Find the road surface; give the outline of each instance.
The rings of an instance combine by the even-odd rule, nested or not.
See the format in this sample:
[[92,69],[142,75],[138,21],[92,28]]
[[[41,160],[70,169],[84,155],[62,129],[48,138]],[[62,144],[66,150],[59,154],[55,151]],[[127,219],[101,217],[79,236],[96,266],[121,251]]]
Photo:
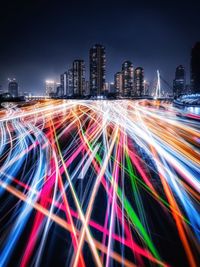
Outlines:
[[43,100],[33,104],[21,105],[4,104],[4,108],[0,112],[0,266],[170,266],[198,266],[200,231],[199,201],[200,182],[200,117],[183,116],[168,103],[143,100],[138,101],[124,100],[109,101],[59,100]]

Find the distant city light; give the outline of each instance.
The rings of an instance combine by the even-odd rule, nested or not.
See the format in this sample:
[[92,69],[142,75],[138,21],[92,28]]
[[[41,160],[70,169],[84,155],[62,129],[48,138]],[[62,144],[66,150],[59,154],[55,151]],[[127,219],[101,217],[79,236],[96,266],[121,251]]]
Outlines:
[[54,84],[56,82],[53,80],[46,80],[45,82],[48,84]]

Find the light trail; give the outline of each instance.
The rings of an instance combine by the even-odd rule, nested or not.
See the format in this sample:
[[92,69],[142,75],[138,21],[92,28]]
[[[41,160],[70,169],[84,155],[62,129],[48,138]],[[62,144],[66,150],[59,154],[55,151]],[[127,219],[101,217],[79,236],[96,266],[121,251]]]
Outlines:
[[17,266],[84,266],[198,266],[200,234],[199,198],[200,186],[200,126],[198,121],[176,116],[177,112],[170,104],[143,100],[138,101],[124,100],[109,101],[59,100],[45,100],[33,105],[4,105],[5,109],[0,112],[0,244],[0,266],[12,266],[14,261]]

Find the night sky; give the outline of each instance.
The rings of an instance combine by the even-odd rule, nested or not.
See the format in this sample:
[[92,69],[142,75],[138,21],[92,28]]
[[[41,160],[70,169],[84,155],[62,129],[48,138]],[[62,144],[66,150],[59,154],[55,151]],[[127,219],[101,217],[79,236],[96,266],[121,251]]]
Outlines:
[[1,3],[0,12],[0,83],[7,89],[7,77],[16,77],[22,91],[30,91],[35,94],[44,92],[44,80],[52,78],[59,80],[59,75],[69,68],[73,59],[80,58],[86,60],[87,72],[88,77],[88,57],[89,49],[93,44],[98,43],[105,45],[107,56],[107,71],[106,75],[107,81],[112,81],[114,73],[121,69],[121,65],[124,60],[132,60],[134,67],[141,66],[145,68],[145,79],[154,80],[156,73],[156,69],[160,69],[162,75],[168,82],[172,83],[176,66],[182,64],[186,67],[188,80],[189,74],[190,50],[194,43],[200,40],[200,3],[196,1],[152,1],[117,0],[113,1],[96,0],[90,1],[72,0],[58,1],[43,0],[11,1],[7,0]]

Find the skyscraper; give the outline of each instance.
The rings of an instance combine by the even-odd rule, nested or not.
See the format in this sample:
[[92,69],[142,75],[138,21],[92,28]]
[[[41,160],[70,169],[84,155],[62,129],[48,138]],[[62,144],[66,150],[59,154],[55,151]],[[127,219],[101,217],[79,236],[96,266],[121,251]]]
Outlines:
[[62,97],[63,96],[67,94],[67,82],[68,76],[67,71],[65,72],[64,73],[60,75],[60,82],[62,90],[61,88]]
[[83,96],[85,93],[85,64],[83,60],[74,60],[73,65],[73,87],[74,95],[79,96]]
[[140,96],[144,95],[144,69],[141,67],[137,67],[134,72],[134,89],[133,96]]
[[56,82],[53,80],[46,80],[45,85],[46,85],[45,88],[45,92],[46,96],[51,96],[56,93]]
[[11,95],[13,97],[18,97],[18,84],[15,79],[9,79],[8,90],[8,91]]
[[59,97],[63,97],[64,96],[64,92],[63,87],[61,84],[58,84],[56,90],[56,96]]
[[71,68],[68,70],[62,74],[61,74],[60,78],[61,88],[62,86],[63,95],[69,97],[73,95],[73,68]]
[[116,94],[115,85],[113,82],[110,82],[109,91],[109,93],[114,94]]
[[73,68],[69,68],[71,69],[68,69],[67,74],[67,86],[66,95],[68,96],[72,96],[74,94],[73,85]]
[[99,44],[95,44],[90,50],[90,85],[91,95],[95,96],[102,95],[104,94],[105,84],[105,66],[106,62],[105,47]]
[[90,94],[90,82],[89,81],[85,81],[85,95],[89,96]]
[[150,83],[146,80],[144,80],[144,95],[148,96],[150,92]]
[[123,79],[122,72],[117,72],[114,76],[114,83],[117,96],[122,96],[123,94]]
[[131,96],[133,93],[133,85],[134,71],[133,64],[129,61],[125,61],[122,65],[122,75],[123,91],[123,95],[124,97]]
[[200,42],[197,42],[193,48],[192,47],[191,58],[191,85],[192,93],[200,93]]
[[173,94],[176,98],[177,97],[185,92],[185,70],[183,66],[181,65],[180,65],[176,68],[175,77],[175,78],[173,82]]

